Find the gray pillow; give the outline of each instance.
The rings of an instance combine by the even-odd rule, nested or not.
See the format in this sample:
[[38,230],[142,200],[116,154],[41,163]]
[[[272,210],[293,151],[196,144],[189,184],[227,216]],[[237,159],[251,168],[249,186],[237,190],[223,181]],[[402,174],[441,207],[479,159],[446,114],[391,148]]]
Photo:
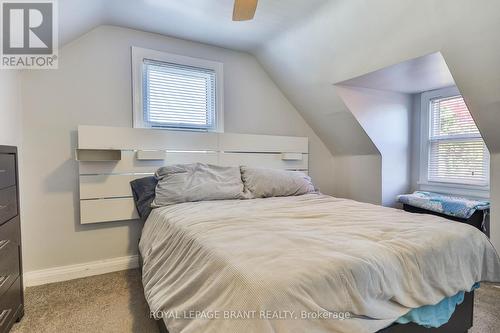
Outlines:
[[282,170],[258,168],[253,168],[242,166],[241,169],[242,178],[246,189],[256,198],[274,197],[281,196],[295,196],[315,192],[315,188],[311,181],[311,178],[302,172]]
[[240,169],[237,167],[224,167],[199,163],[193,164],[182,164],[163,167],[158,170],[155,175],[158,181],[155,191],[156,195],[152,205],[154,207],[164,206],[179,203],[212,200],[240,199],[244,198],[243,192],[244,188],[241,178]]
[[139,215],[142,221],[145,222],[152,210],[151,205],[154,199],[155,195],[155,190],[157,183],[156,177],[150,176],[131,181],[130,183],[135,204]]

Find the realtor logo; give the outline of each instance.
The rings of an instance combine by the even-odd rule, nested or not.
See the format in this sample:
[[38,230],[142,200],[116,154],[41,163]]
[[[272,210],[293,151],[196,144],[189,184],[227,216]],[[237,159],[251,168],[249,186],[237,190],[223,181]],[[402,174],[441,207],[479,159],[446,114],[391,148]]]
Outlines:
[[56,4],[54,0],[49,0],[39,1],[35,0],[27,1],[3,0],[1,4],[2,33],[1,68],[26,69],[40,69],[57,68],[57,45]]

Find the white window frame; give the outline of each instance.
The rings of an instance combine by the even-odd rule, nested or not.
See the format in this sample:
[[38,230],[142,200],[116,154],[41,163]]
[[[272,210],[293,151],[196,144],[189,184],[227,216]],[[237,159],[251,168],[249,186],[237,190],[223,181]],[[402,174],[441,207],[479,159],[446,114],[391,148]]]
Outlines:
[[433,99],[440,98],[444,98],[461,95],[457,87],[450,87],[426,92],[421,94],[420,127],[420,153],[419,180],[418,184],[420,190],[429,191],[480,198],[489,198],[490,185],[490,170],[488,169],[486,177],[488,185],[474,185],[433,181],[429,181],[428,176],[428,170],[430,139],[429,141],[430,129],[430,104]]
[[[216,95],[215,122],[215,128],[208,131],[216,132],[224,132],[224,111],[223,103],[224,99],[223,90],[224,85],[223,78],[223,64],[219,62],[159,51],[137,47],[133,46],[131,50],[132,58],[132,73],[133,105],[133,128],[152,128],[144,119],[143,78],[144,80],[143,69],[143,60],[147,59],[155,61],[172,63],[212,70],[215,72],[216,80],[216,84],[215,91]],[[157,129],[197,131],[207,131],[204,129],[165,127],[159,128],[153,127]]]

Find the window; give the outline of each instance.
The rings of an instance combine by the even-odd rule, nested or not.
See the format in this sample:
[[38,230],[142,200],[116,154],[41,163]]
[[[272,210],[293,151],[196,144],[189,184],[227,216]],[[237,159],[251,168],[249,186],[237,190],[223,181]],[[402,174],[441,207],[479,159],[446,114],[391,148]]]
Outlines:
[[133,48],[134,114],[134,127],[213,131],[222,131],[222,96],[221,92],[222,82],[222,64],[215,62],[143,49]]
[[429,183],[444,183],[469,186],[484,187],[489,186],[489,153],[478,129],[463,99],[456,88],[443,91],[424,93],[422,100],[424,111],[422,122],[426,125],[422,132],[425,139],[423,150],[426,158],[424,168],[425,181]]

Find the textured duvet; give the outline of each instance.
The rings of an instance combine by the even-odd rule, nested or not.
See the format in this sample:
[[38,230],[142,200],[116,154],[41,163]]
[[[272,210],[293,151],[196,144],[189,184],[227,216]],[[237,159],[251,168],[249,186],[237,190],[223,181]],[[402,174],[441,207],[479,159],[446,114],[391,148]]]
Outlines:
[[394,209],[316,194],[302,196],[260,199],[216,201],[177,204],[153,210],[144,227],[140,243],[140,251],[143,258],[143,281],[146,298],[156,317],[164,320],[170,332],[254,332],[258,333],[275,332],[375,332],[389,325],[412,308],[434,304],[461,291],[468,290],[476,281],[500,281],[500,259],[486,236],[471,226],[428,215],[413,214]]

